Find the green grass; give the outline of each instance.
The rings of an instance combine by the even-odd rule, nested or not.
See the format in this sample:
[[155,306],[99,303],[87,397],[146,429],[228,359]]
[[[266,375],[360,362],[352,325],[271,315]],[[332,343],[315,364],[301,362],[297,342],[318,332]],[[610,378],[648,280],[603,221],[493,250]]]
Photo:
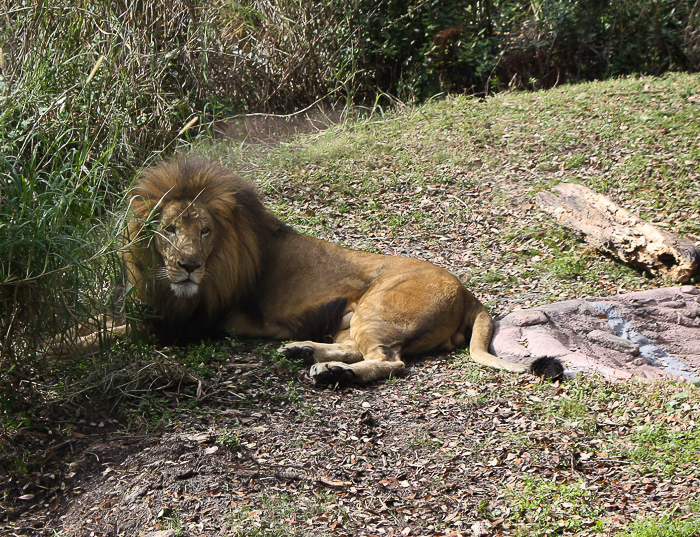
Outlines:
[[221,341],[214,342],[208,341],[192,344],[182,348],[175,348],[172,353],[172,357],[188,369],[193,374],[199,377],[207,378],[213,376],[214,373],[213,366],[227,362],[230,357],[230,340],[224,340],[223,345]]
[[664,516],[660,517],[651,515],[646,516],[640,520],[633,522],[628,530],[620,534],[620,537],[694,537],[700,534],[700,515],[696,512],[680,518],[681,514],[679,513],[674,516]]
[[[228,527],[225,528],[229,535],[238,536],[266,536],[283,537],[304,536],[309,534],[310,529],[314,527],[314,523],[322,522],[332,524],[328,521],[345,521],[345,509],[333,493],[322,491],[310,496],[299,496],[284,492],[277,494],[262,492],[254,495],[254,500],[248,504],[234,506],[227,517]],[[334,534],[331,532],[314,533],[314,535],[324,536]]]
[[[324,237],[341,221],[346,244],[361,249],[374,248],[384,252],[398,240],[420,251],[442,239],[456,255],[441,262],[468,283],[482,300],[497,303],[496,314],[510,311],[513,307],[587,295],[604,295],[667,284],[626,266],[586,245],[579,236],[561,227],[537,209],[535,194],[562,181],[581,182],[638,214],[691,241],[700,242],[700,223],[687,215],[700,213],[699,162],[700,110],[690,97],[700,92],[698,75],[672,74],[662,78],[631,78],[560,87],[546,92],[500,94],[483,101],[464,96],[448,98],[352,124],[343,124],[311,137],[300,138],[273,151],[251,165],[251,178],[266,177],[262,186],[275,212],[308,233]],[[527,293],[514,291],[527,285]]]
[[232,451],[237,451],[240,449],[241,445],[240,433],[236,430],[232,430],[228,428],[226,428],[218,432],[217,435],[216,442],[222,445]]
[[543,535],[550,531],[571,535],[582,533],[591,534],[603,533],[606,529],[603,519],[605,513],[595,500],[595,493],[587,489],[585,481],[557,484],[549,480],[544,480],[527,476],[522,483],[506,491],[512,511],[508,517],[517,526],[522,524],[522,529],[516,532],[517,536]]
[[[525,430],[514,429],[508,442],[508,453],[517,453],[524,448],[536,466],[551,464],[551,456],[557,457],[557,468],[566,473],[579,459],[583,464],[606,465],[606,460],[615,461],[619,468],[606,479],[599,474],[584,472],[585,480],[575,481],[556,479],[560,472],[530,475],[521,471],[509,476],[501,487],[511,510],[506,519],[507,534],[540,535],[555,533],[569,535],[588,535],[621,531],[605,500],[607,486],[623,487],[639,501],[642,487],[651,484],[662,489],[679,482],[692,482],[700,455],[699,442],[700,395],[696,388],[667,382],[645,383],[638,382],[608,383],[595,379],[580,377],[557,386],[541,382],[531,385],[527,394],[509,394],[507,385],[501,385],[499,395],[516,401],[516,408],[527,414],[539,426]],[[658,506],[654,501],[643,501],[638,520],[624,535],[693,535],[698,526],[697,491],[689,490],[683,499]],[[489,513],[491,520],[502,518],[502,512]]]
[[629,450],[628,456],[632,460],[644,466],[645,469],[654,469],[668,476],[686,474],[697,471],[697,464],[700,459],[700,427],[689,427],[685,430],[676,430],[677,426],[654,424],[644,424],[632,436],[633,447]]

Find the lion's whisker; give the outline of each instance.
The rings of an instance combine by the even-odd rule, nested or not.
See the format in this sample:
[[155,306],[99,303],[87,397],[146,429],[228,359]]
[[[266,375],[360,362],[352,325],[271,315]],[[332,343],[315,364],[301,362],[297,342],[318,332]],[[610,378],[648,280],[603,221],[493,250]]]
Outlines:
[[165,280],[169,279],[168,276],[167,268],[165,267],[158,267],[155,272],[155,275],[156,279],[161,280]]

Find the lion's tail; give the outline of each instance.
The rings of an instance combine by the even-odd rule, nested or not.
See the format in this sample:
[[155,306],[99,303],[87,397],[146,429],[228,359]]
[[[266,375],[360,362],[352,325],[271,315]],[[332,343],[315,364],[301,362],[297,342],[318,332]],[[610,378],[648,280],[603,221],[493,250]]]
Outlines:
[[492,319],[485,307],[477,302],[477,307],[471,307],[467,314],[466,324],[472,326],[472,333],[470,341],[470,355],[477,363],[499,369],[521,373],[528,372],[544,378],[555,379],[562,376],[564,369],[560,361],[554,358],[539,358],[530,365],[504,360],[489,352],[489,346],[492,338],[494,327]]

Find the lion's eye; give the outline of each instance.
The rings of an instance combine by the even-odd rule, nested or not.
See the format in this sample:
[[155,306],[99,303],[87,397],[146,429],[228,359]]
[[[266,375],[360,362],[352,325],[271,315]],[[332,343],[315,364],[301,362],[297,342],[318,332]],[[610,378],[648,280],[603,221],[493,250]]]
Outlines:
[[169,234],[174,234],[176,231],[176,227],[173,223],[165,227],[165,232]]
[[202,237],[207,236],[210,234],[211,230],[208,228],[203,228],[201,231],[201,235]]

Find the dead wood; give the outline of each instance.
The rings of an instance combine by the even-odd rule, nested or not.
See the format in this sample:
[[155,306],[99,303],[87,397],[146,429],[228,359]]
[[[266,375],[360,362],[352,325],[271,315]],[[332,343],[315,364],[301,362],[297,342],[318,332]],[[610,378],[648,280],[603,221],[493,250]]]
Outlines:
[[540,208],[554,217],[559,223],[584,235],[586,240],[595,247],[612,254],[625,262],[653,273],[669,277],[677,283],[685,283],[700,269],[700,252],[690,241],[677,237],[630,213],[604,196],[593,191],[582,185],[569,183],[562,183],[554,187],[553,192],[540,192],[537,196],[537,202]]

